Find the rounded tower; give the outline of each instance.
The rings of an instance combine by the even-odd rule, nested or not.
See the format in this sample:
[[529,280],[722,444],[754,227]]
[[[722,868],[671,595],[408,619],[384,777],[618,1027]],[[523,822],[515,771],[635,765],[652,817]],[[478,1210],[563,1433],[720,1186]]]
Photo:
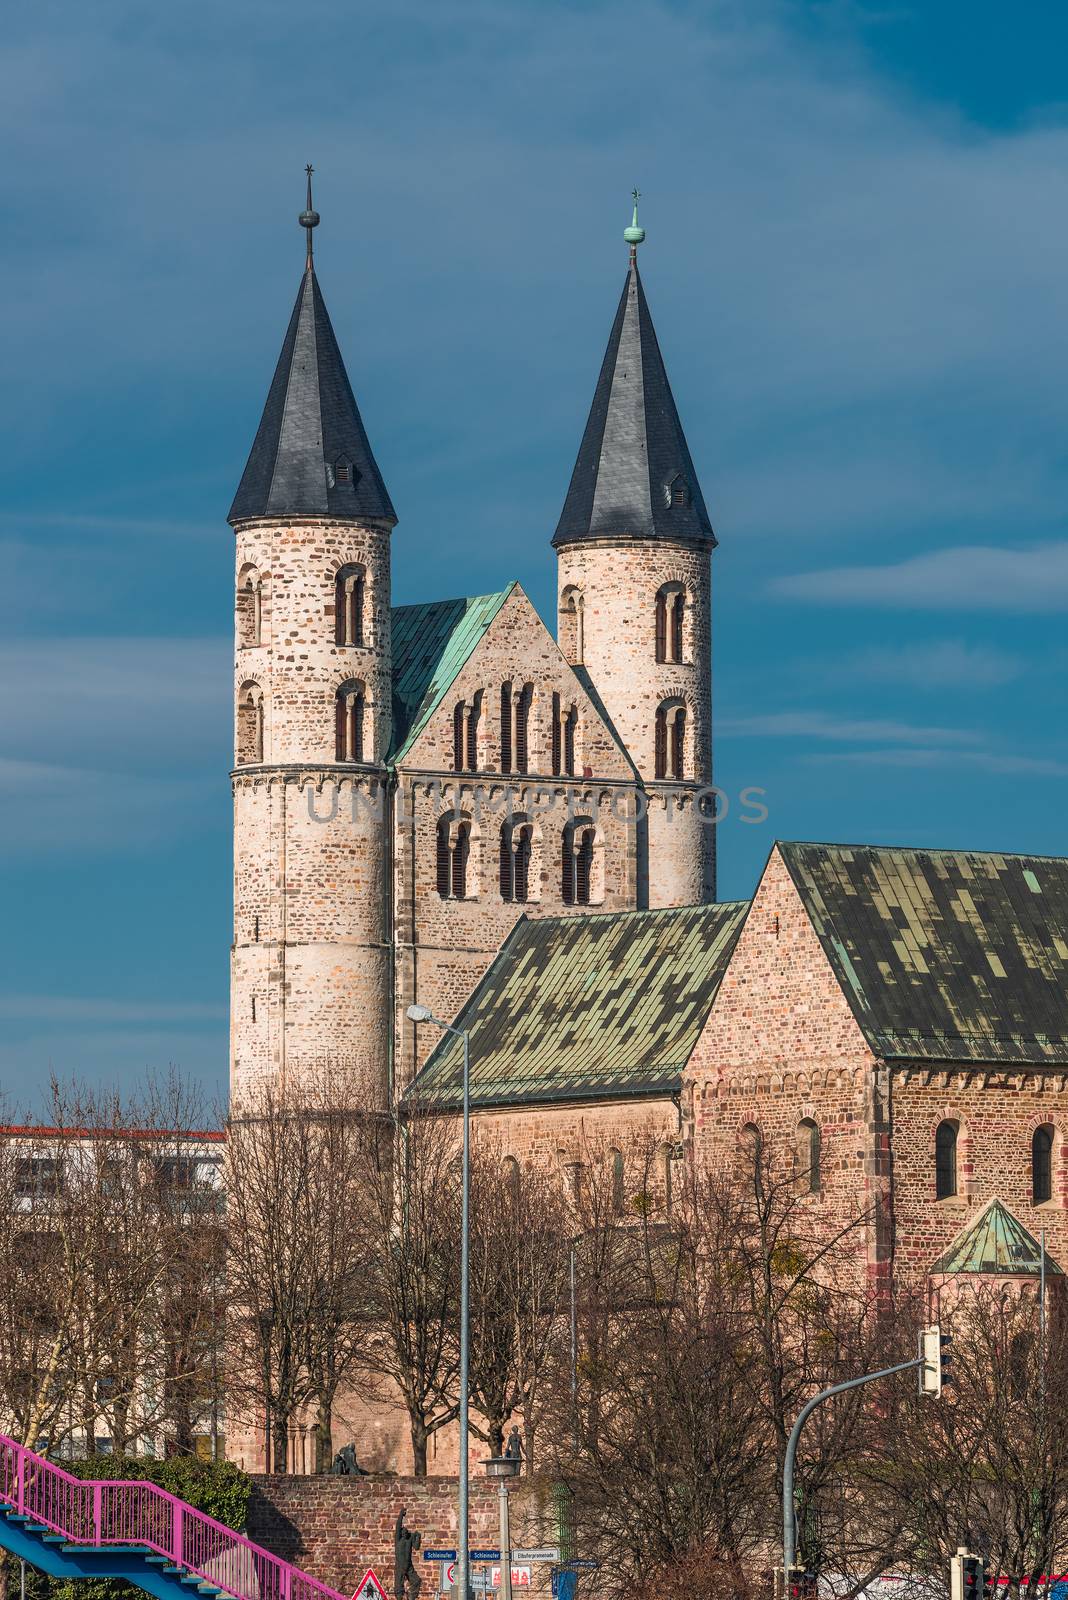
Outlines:
[[266,1083],[281,1089],[321,1076],[343,1080],[354,1104],[377,1110],[387,1103],[390,1023],[389,864],[385,766],[391,733],[390,539],[396,516],[368,441],[315,274],[312,248],[313,210],[309,167],[306,209],[299,219],[307,234],[306,266],[261,421],[228,519],[236,535],[235,591],[234,928],[231,982],[231,1087],[234,1100],[249,1099]]
[[637,248],[646,235],[638,223],[636,190],[633,219],[624,236],[629,248],[629,267],[567,496],[553,542],[558,554],[559,641],[569,661],[587,676],[643,780],[648,806],[640,847],[645,861],[643,902],[652,907],[700,903],[715,899],[715,828],[712,821],[711,678],[711,552],[716,542],[672,394],[637,265]]

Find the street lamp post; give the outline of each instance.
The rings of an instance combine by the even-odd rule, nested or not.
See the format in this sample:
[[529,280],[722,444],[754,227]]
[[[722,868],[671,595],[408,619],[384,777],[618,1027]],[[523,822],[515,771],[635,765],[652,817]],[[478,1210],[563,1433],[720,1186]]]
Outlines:
[[461,1223],[461,1275],[459,1409],[459,1452],[457,1590],[461,1600],[470,1600],[469,1558],[469,1257],[470,1191],[470,1036],[467,1030],[455,1028],[434,1016],[429,1008],[413,1003],[407,1009],[407,1018],[414,1023],[430,1023],[461,1039],[463,1054],[462,1214]]
[[487,1474],[490,1478],[498,1480],[499,1494],[501,1582],[500,1592],[501,1600],[512,1600],[510,1523],[509,1516],[508,1483],[519,1471],[522,1463],[518,1456],[505,1455],[490,1458],[485,1462]]

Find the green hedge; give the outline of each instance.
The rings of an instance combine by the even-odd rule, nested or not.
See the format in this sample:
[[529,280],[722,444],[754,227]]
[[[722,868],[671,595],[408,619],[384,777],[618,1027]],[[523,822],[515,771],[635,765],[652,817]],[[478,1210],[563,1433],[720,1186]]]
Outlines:
[[[208,1463],[193,1457],[175,1457],[163,1460],[99,1456],[58,1464],[73,1475],[85,1479],[121,1479],[153,1482],[225,1525],[241,1532],[245,1531],[251,1483],[247,1474],[230,1462]],[[27,1567],[27,1600],[130,1600],[144,1592],[124,1579],[56,1579]],[[9,1577],[9,1595],[18,1596],[18,1565]]]

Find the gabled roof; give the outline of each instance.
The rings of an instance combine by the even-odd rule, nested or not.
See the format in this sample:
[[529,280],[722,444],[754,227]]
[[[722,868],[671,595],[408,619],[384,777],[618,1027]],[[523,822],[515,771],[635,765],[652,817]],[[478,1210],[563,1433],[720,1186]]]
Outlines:
[[[1000,1200],[995,1198],[986,1205],[977,1217],[966,1226],[929,1271],[933,1274],[981,1274],[986,1275],[1039,1276],[1041,1272],[1041,1248],[1039,1243]],[[1064,1275],[1047,1251],[1045,1269],[1047,1274]]]
[[779,843],[779,850],[850,1006],[873,1051],[884,1059],[1068,1064],[1068,862],[1065,858],[806,843]]
[[[719,985],[748,905],[743,902],[659,910],[520,919],[455,1022],[470,1031],[472,1104],[484,1107],[674,1094]],[[462,1103],[462,1051],[457,1037],[445,1035],[408,1091],[408,1098],[433,1107],[452,1108]]]
[[400,760],[417,738],[516,585],[512,584],[498,593],[392,608],[393,702],[393,728],[391,760]]
[[[709,546],[716,542],[674,400],[637,266],[632,262],[618,307],[565,503],[553,541],[554,546],[600,537],[661,538]],[[685,504],[673,505],[672,484],[680,477],[685,490]]]
[[[310,264],[304,273],[260,424],[228,519],[231,523],[251,519],[323,514],[349,519],[397,520],[365,431],[315,273]],[[336,481],[335,465],[343,459],[349,466],[349,481]]]

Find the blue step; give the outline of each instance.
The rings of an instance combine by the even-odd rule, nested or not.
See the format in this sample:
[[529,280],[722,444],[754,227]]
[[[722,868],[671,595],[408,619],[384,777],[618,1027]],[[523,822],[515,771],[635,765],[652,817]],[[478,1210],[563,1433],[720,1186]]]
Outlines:
[[128,1554],[146,1556],[146,1546],[135,1544],[122,1545],[118,1544],[101,1546],[68,1542],[61,1546],[63,1553],[97,1555],[102,1556],[112,1554]]

